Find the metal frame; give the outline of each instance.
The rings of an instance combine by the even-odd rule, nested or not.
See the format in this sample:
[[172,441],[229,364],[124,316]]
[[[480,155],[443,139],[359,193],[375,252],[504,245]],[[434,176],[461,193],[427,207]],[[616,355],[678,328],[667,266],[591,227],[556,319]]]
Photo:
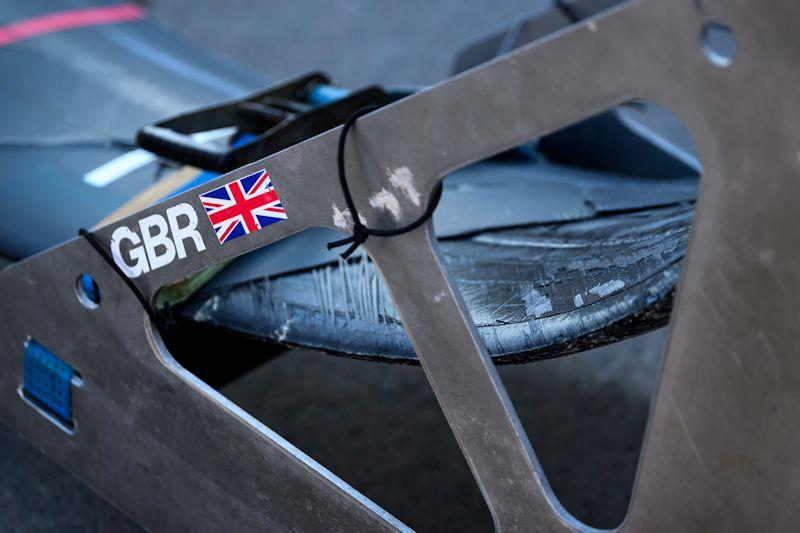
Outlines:
[[[800,291],[800,225],[795,220],[800,199],[798,145],[800,138],[800,68],[800,3],[789,1],[706,0],[701,13],[695,0],[638,0],[623,5],[361,118],[348,141],[348,173],[354,197],[370,227],[390,227],[414,220],[424,208],[407,189],[393,187],[387,175],[395,168],[407,167],[423,202],[446,173],[632,99],[647,98],[672,109],[692,132],[705,167],[694,230],[629,515],[622,530],[729,529],[793,529],[800,488],[800,347],[800,324],[794,312]],[[139,522],[151,529],[234,530],[279,529],[323,530],[404,529],[399,522],[181,368],[169,356],[132,293],[84,240],[75,239],[6,269],[0,275],[2,326],[0,330],[0,418]],[[498,529],[531,531],[583,529],[555,500],[497,374],[438,255],[430,223],[398,238],[370,238],[365,247],[381,272],[443,410],[489,506]],[[98,230],[98,237],[108,243],[112,230],[180,203],[190,203],[203,218],[198,194],[263,167],[269,170],[289,219],[220,246],[207,220],[199,224],[207,249],[135,279],[147,295],[196,271],[317,225],[335,227],[332,204],[345,206],[335,172],[337,128]],[[22,343],[31,334],[82,373],[84,384],[74,396],[75,433],[71,437],[29,408],[15,393],[22,376]],[[731,68],[718,69],[705,58],[700,38],[709,14],[735,30],[740,51]],[[98,309],[85,309],[74,295],[75,278],[83,271],[93,274],[104,294]],[[369,197],[383,188],[396,196],[401,210],[397,221],[386,210],[370,207]]]

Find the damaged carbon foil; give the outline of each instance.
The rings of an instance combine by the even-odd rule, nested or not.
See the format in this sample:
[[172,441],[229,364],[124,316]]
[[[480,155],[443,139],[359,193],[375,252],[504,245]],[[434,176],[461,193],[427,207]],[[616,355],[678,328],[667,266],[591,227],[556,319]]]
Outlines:
[[[488,231],[440,239],[439,248],[449,271],[493,360],[498,363],[519,363],[570,354],[614,342],[666,325],[691,225],[693,202],[686,201],[664,206],[600,212],[592,217]],[[317,349],[341,355],[417,365],[416,355],[378,272],[365,255],[358,258],[231,284],[219,284],[199,293],[178,309],[183,319],[275,343]]]

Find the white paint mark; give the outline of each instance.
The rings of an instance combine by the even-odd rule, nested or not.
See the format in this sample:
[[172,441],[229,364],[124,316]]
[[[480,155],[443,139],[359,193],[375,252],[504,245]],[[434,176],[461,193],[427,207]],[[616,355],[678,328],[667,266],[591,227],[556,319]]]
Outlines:
[[600,297],[604,297],[609,295],[625,287],[625,282],[621,280],[617,279],[596,285],[587,291]]
[[583,306],[584,302],[581,294],[576,294],[574,297],[574,304],[576,308]]
[[291,323],[294,321],[294,318],[290,318],[284,323],[279,330],[275,330],[275,334],[277,335],[277,341],[281,342],[285,341],[290,328]]
[[82,180],[87,184],[98,188],[103,187],[132,172],[155,161],[158,158],[152,153],[142,149],[135,149],[119,156],[105,163],[86,173]]
[[384,188],[381,189],[381,190],[371,196],[369,200],[370,205],[374,208],[388,210],[395,220],[399,220],[401,208],[398,200],[393,193]]
[[551,302],[546,296],[538,292],[535,288],[531,286],[528,291],[523,292],[523,300],[525,304],[526,314],[538,318],[548,312],[553,310]]
[[434,295],[434,299],[436,303],[438,303],[442,301],[446,295],[444,292],[445,291],[439,291],[438,293]]
[[330,324],[348,323],[352,320],[359,322],[366,323],[370,326],[386,325],[384,318],[397,316],[385,287],[380,281],[380,276],[371,262],[364,255],[361,260],[353,262],[339,258],[337,268],[328,267],[312,270],[313,296],[310,301],[313,309],[315,301],[321,316]]
[[[135,149],[119,156],[95,168],[84,175],[83,180],[88,185],[100,188],[106,186],[123,177],[157,160],[157,155],[142,149]],[[203,144],[229,137],[237,131],[233,126],[191,134],[192,139],[197,142]]]
[[510,246],[515,246],[537,248],[568,249],[579,248],[587,248],[591,243],[581,242],[564,242],[553,240],[549,240],[530,238],[522,238],[504,237],[491,234],[483,234],[473,237],[474,241],[483,243]]
[[343,230],[350,230],[353,225],[353,220],[352,215],[348,209],[340,210],[336,203],[332,203],[333,218],[333,222],[336,227]]
[[386,169],[389,174],[389,182],[393,187],[401,190],[415,205],[420,206],[420,194],[413,183],[413,174],[408,167],[400,167],[393,170]]
[[[353,220],[352,215],[349,209],[340,210],[336,204],[332,202],[333,222],[337,228],[347,231],[351,230],[353,226]],[[359,214],[359,219],[362,224],[366,225],[366,220],[363,215]]]

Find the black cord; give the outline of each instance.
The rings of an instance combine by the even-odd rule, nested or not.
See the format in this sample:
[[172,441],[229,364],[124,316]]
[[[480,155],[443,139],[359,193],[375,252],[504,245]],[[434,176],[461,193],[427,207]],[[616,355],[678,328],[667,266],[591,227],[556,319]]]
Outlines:
[[368,228],[361,222],[346,179],[345,158],[345,149],[347,136],[350,129],[355,123],[357,119],[379,108],[375,105],[370,105],[362,108],[351,114],[344,123],[339,138],[337,157],[338,174],[343,194],[353,220],[352,236],[343,239],[328,243],[326,248],[331,249],[349,244],[351,245],[340,256],[346,260],[359,246],[365,242],[370,235],[385,237],[400,235],[416,229],[431,217],[441,198],[442,188],[441,182],[435,188],[425,210],[421,216],[412,222],[399,228],[389,229]]
[[171,317],[171,310],[167,307],[168,312],[167,317],[161,315],[157,311],[149,302],[142,292],[122,270],[109,253],[105,250],[97,239],[95,235],[84,228],[80,228],[78,232],[80,236],[84,237],[88,242],[98,253],[114,270],[130,289],[139,301],[147,314],[160,331],[164,331],[175,324]]

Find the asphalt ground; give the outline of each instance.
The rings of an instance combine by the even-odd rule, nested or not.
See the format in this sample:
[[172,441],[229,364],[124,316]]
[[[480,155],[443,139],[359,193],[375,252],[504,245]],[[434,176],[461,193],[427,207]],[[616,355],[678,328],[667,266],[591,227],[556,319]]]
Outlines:
[[[491,529],[490,517],[420,368],[348,360],[318,353],[293,351],[253,371],[222,390],[230,398],[409,525],[420,530],[479,531]],[[276,79],[313,69],[324,69],[343,85],[356,87],[367,83],[428,84],[445,78],[456,50],[468,40],[535,7],[543,1],[437,1],[378,2],[365,0],[284,2],[245,0],[214,1],[152,0],[144,3],[172,29],[202,46],[250,66]],[[569,511],[595,527],[614,527],[625,514],[666,332],[660,331],[595,351],[524,366],[502,367],[500,373],[556,494]],[[4,426],[0,426],[0,529],[6,531],[136,531],[139,527]]]

